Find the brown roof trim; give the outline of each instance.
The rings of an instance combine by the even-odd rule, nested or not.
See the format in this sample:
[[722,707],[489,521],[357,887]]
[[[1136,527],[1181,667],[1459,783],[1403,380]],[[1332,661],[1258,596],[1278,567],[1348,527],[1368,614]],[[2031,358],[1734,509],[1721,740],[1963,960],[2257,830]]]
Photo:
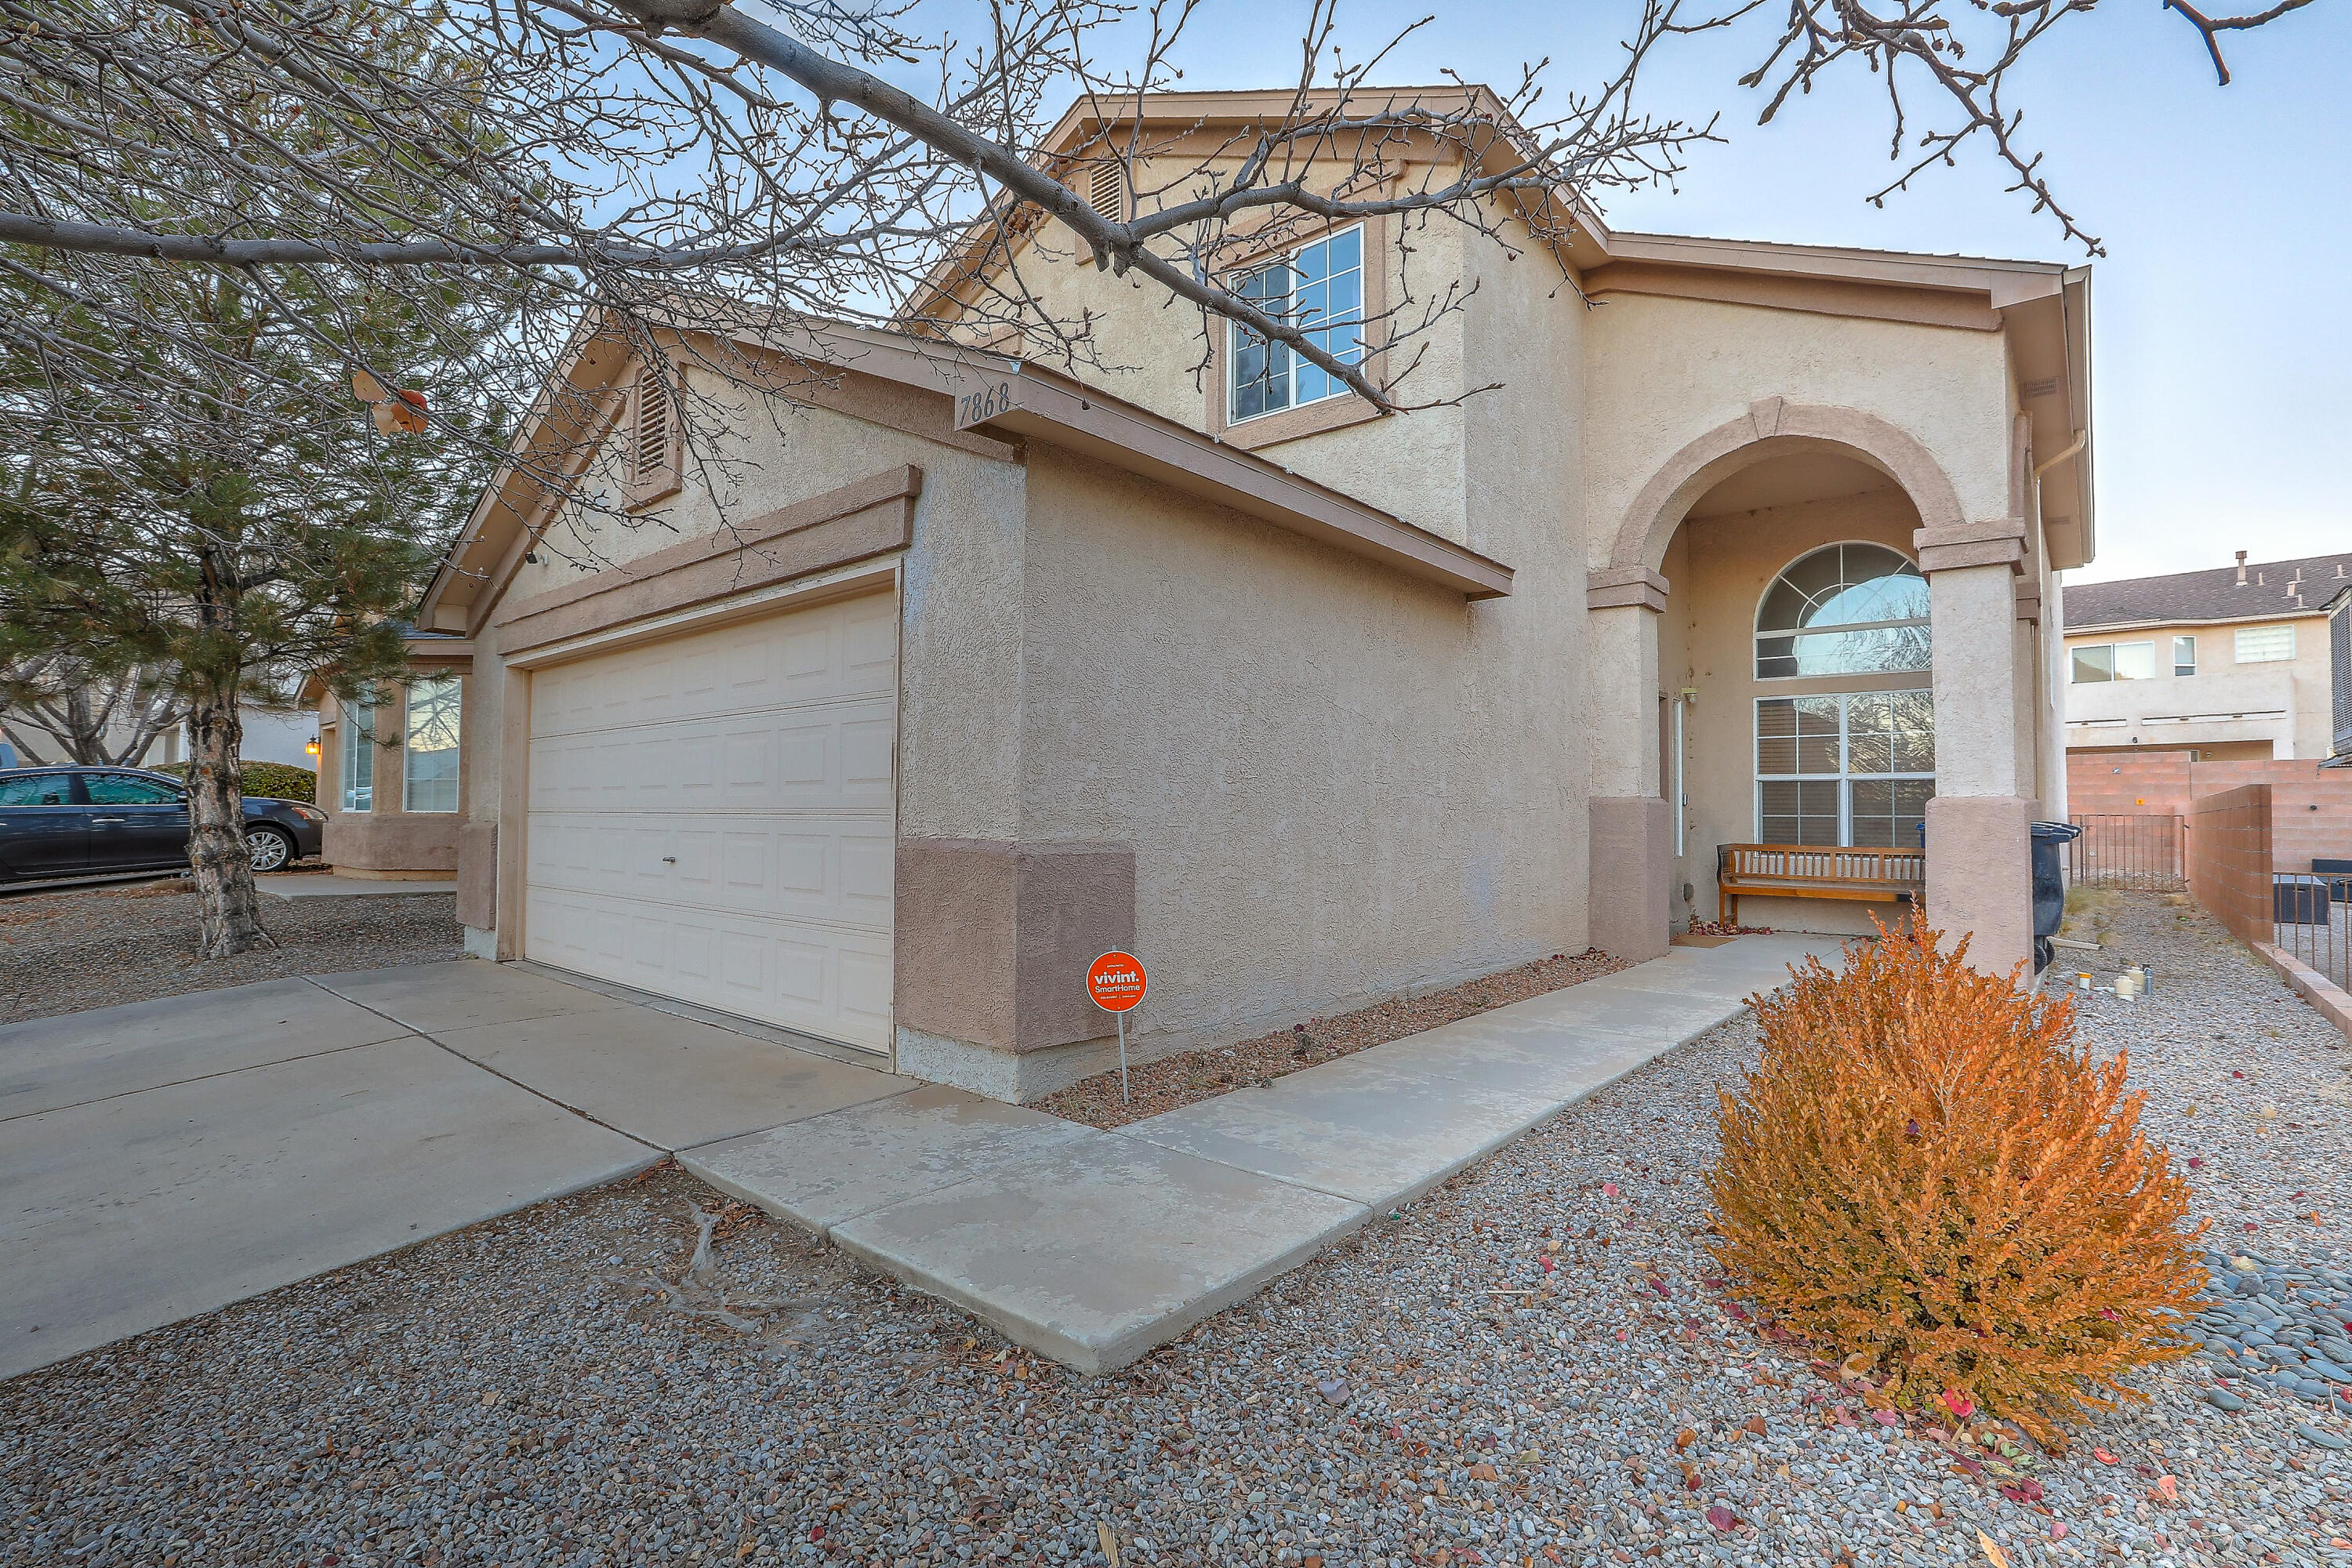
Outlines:
[[970,374],[956,389],[959,427],[1049,443],[1252,516],[1295,533],[1479,599],[1509,595],[1515,572],[1507,565],[1279,467],[1255,454],[1035,367],[1016,365],[1006,371]]

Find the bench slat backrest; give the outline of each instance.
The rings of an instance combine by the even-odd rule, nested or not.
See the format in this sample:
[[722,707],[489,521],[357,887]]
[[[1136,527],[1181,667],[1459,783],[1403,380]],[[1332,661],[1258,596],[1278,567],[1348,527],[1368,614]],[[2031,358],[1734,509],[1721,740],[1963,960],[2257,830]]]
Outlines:
[[1914,888],[1925,885],[1924,851],[1878,847],[1734,844],[1720,847],[1719,879],[1771,884],[1822,884]]

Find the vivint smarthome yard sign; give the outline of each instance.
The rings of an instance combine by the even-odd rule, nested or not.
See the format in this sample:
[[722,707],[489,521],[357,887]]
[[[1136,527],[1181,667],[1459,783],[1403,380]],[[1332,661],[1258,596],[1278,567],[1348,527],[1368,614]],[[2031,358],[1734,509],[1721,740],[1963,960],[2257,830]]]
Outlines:
[[1099,1006],[1114,1014],[1117,1020],[1123,1101],[1129,1099],[1124,1027],[1125,1016],[1141,1002],[1148,985],[1142,963],[1130,953],[1114,949],[1098,956],[1087,970],[1087,984],[1090,998]]

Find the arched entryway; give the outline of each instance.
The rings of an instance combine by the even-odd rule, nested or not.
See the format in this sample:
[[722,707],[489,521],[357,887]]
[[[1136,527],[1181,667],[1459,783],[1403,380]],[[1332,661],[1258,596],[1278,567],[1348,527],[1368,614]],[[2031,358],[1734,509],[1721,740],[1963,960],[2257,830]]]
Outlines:
[[[2031,814],[2016,748],[2019,679],[2013,579],[2021,553],[2021,524],[1967,522],[1950,480],[1915,437],[1867,413],[1771,401],[1685,445],[1652,475],[1607,541],[1609,558],[1589,574],[1590,664],[1596,707],[1592,799],[1594,940],[1628,956],[1663,951],[1670,930],[1717,915],[1717,858],[1722,846],[1759,842],[1918,847],[1937,796],[1957,792],[1996,839],[2021,832]],[[1831,931],[1868,930],[1869,902],[1812,899],[1750,904],[1752,923]],[[2000,925],[2008,890],[1995,886],[1983,900],[1960,889],[1946,903]],[[1996,931],[1988,947],[2006,952],[2013,934]]]

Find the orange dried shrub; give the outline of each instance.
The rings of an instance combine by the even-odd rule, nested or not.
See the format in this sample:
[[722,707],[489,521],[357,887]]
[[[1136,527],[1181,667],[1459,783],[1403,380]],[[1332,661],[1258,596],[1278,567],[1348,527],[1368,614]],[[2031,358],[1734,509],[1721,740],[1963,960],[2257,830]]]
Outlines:
[[2133,1367],[2189,1353],[2178,1331],[2207,1278],[2189,1245],[2205,1226],[2186,1226],[2190,1189],[2137,1126],[2145,1094],[2126,1091],[2126,1056],[2098,1063],[2075,1041],[2071,1001],[2032,996],[1965,965],[1966,943],[1942,953],[1937,933],[1881,929],[1877,942],[1854,944],[1842,973],[1811,960],[1779,995],[1758,1005],[1764,1054],[1738,1093],[1721,1097],[1721,1160],[1711,1174],[1719,1262],[1772,1318],[1883,1382],[1872,1401],[1942,1413],[1948,1390],[2059,1447],[2057,1424],[2139,1396],[2117,1381]]

